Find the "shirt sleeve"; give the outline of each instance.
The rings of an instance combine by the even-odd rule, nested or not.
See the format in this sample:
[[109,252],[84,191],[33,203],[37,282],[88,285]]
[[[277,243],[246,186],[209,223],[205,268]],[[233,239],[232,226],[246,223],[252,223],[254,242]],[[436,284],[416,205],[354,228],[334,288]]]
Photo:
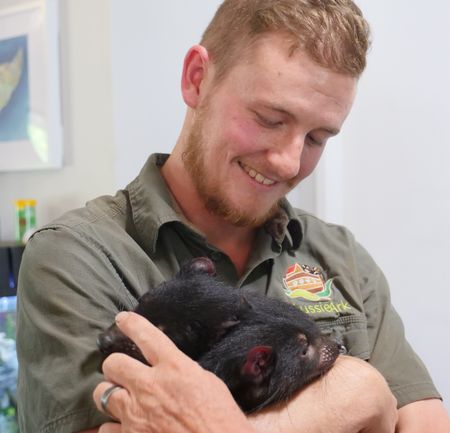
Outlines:
[[20,431],[27,433],[70,433],[95,427],[107,420],[96,408],[92,398],[93,389],[104,378],[99,371],[101,358],[96,346],[96,336],[113,322],[115,315],[120,308],[129,307],[130,301],[119,275],[100,246],[71,229],[61,227],[39,231],[28,243],[22,261],[19,279],[17,322],[17,351],[19,363],[18,392],[18,407]]
[[382,272],[364,248],[356,243],[357,255],[356,260],[359,271],[360,288],[363,298],[371,353],[369,361],[385,377],[392,392],[397,399],[399,408],[415,401],[432,398],[441,398],[425,366],[406,340],[403,323],[391,303],[389,287],[385,277]]

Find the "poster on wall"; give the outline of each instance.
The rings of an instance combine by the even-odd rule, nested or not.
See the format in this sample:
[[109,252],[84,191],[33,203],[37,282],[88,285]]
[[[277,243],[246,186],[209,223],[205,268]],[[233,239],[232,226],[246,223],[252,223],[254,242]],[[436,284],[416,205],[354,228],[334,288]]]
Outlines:
[[0,171],[31,170],[57,168],[62,166],[63,147],[60,97],[58,15],[58,0],[0,0]]

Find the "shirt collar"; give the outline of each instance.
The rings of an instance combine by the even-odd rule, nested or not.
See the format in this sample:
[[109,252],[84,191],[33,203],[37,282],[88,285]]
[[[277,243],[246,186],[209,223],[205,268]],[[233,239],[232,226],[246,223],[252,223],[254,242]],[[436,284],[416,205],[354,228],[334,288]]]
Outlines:
[[[159,170],[168,158],[169,154],[153,154],[148,159],[138,176],[126,187],[129,193],[134,223],[143,246],[148,253],[154,253],[160,228],[165,224],[171,222],[178,222],[186,224],[183,217],[177,210],[169,190]],[[287,199],[281,199],[278,213],[264,225],[265,231],[272,237],[275,242],[281,246],[285,239],[289,242],[291,248],[298,249],[302,236],[302,225],[294,210]]]
[[281,246],[285,239],[289,242],[290,248],[295,249],[299,247],[302,237],[303,230],[301,222],[295,211],[286,198],[280,199],[278,212],[264,225],[264,229],[269,233],[277,244]]
[[160,172],[161,167],[170,156],[167,154],[153,154],[149,158],[139,174],[127,187],[129,193],[134,223],[137,231],[145,250],[150,253],[155,252],[159,230],[165,223],[176,221],[181,221],[181,215],[174,209],[170,192]]

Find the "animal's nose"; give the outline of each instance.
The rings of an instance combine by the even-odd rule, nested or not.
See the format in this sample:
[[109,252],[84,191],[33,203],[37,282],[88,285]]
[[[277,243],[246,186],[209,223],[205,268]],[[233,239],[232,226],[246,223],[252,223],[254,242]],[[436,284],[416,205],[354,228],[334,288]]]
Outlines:
[[103,353],[108,352],[110,351],[114,343],[114,339],[112,337],[109,333],[101,333],[97,338],[97,346]]

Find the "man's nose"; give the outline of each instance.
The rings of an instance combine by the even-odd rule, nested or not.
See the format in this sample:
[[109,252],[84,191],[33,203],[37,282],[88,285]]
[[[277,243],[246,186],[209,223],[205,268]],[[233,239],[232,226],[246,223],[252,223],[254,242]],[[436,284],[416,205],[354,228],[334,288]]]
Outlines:
[[301,163],[301,157],[304,145],[304,137],[298,137],[298,136],[282,143],[274,143],[273,148],[268,151],[268,162],[276,174],[279,180],[289,180],[294,178],[299,174]]

